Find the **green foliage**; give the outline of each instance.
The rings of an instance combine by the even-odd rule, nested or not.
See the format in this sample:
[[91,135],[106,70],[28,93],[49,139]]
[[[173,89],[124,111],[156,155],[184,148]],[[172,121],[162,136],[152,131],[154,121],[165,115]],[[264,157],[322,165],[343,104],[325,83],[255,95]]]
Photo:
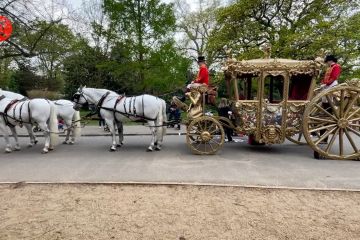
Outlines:
[[64,60],[65,89],[65,93],[70,97],[76,90],[80,85],[86,85],[90,87],[96,87],[100,88],[103,86],[103,82],[106,78],[106,73],[98,70],[97,65],[106,60],[106,56],[105,56],[99,51],[89,46],[87,42],[84,39],[80,38],[76,44],[76,47],[72,55],[68,57]]
[[42,77],[35,74],[33,69],[32,69],[28,66],[22,66],[20,69],[14,72],[11,78],[11,83],[10,87],[13,88],[17,88],[15,89],[9,89],[11,90],[15,90],[21,94],[27,96],[27,92],[34,89],[38,89],[41,88],[46,85],[46,80]]
[[174,42],[169,40],[172,38],[175,28],[175,19],[172,7],[172,4],[161,3],[160,0],[150,0],[146,1],[142,0],[126,0],[122,1],[112,0],[104,0],[104,7],[105,11],[109,16],[111,23],[116,28],[119,42],[111,54],[117,57],[117,61],[112,60],[108,63],[102,64],[100,67],[110,69],[113,75],[121,79],[127,76],[127,82],[123,84],[131,85],[134,93],[148,92],[153,93],[158,93],[165,90],[173,88],[180,80],[180,72],[187,68],[190,63],[176,51]]

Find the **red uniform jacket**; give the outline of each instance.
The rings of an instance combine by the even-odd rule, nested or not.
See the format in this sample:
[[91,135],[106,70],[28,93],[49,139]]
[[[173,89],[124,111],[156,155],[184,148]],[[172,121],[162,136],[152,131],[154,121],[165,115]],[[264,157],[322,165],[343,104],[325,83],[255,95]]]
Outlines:
[[321,83],[323,84],[330,85],[336,80],[337,80],[341,73],[341,68],[339,64],[335,63],[334,64],[330,66],[326,72],[325,76]]
[[197,77],[195,81],[193,82],[197,83],[201,83],[204,84],[209,85],[209,75],[207,67],[204,63],[203,65],[200,66],[199,72]]

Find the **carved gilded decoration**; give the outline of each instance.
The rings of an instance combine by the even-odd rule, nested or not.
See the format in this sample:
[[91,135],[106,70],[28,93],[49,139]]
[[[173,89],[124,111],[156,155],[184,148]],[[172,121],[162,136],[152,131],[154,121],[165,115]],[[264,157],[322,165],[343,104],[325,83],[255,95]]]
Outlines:
[[235,104],[235,109],[236,109],[235,113],[237,118],[238,132],[242,132],[248,134],[255,132],[257,127],[258,111],[258,105],[257,101],[237,101]]
[[269,126],[264,127],[261,132],[262,139],[262,143],[263,142],[267,144],[278,144],[282,143],[284,138],[283,133],[280,126],[271,125],[267,125]]
[[286,136],[293,136],[293,135],[301,132],[302,130],[302,124],[303,116],[307,102],[302,102],[296,101],[298,102],[293,102],[289,101],[287,106],[287,110],[286,112],[287,116],[286,123]]

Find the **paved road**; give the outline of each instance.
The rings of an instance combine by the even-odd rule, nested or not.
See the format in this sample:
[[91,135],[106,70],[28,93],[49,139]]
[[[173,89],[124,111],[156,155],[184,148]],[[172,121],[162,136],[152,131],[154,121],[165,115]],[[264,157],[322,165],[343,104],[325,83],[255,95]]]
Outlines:
[[82,137],[75,146],[59,145],[55,151],[45,155],[40,154],[42,144],[30,149],[26,148],[27,138],[20,138],[23,146],[22,151],[9,154],[0,154],[0,182],[17,182],[21,181],[40,182],[173,182],[196,183],[236,184],[245,185],[276,186],[294,187],[360,189],[360,162],[354,161],[315,160],[309,147],[295,145],[291,143],[269,146],[250,146],[245,143],[226,143],[222,150],[215,156],[202,156],[192,155],[185,144],[185,136],[166,136],[165,144],[163,151],[150,153],[144,152],[151,136],[127,136],[124,146],[118,152],[108,152],[110,138],[102,136],[97,137]]

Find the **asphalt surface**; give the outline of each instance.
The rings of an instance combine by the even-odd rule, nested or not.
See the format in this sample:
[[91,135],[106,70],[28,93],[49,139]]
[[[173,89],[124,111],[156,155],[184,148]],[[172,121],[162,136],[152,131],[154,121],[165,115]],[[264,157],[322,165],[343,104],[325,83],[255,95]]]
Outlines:
[[54,151],[44,155],[40,153],[43,146],[43,138],[39,138],[39,144],[32,148],[25,148],[29,138],[21,138],[22,151],[9,154],[0,153],[0,182],[89,182],[93,183],[114,182],[141,182],[172,183],[229,184],[258,186],[314,188],[360,189],[360,161],[320,160],[313,159],[313,151],[307,146],[300,146],[290,143],[268,146],[250,146],[245,142],[238,142],[226,143],[217,155],[207,156],[192,155],[185,142],[185,136],[166,136],[162,152],[145,152],[150,140],[150,136],[125,136],[125,145],[116,152],[109,152],[110,140],[109,136],[83,137],[74,145],[59,145]]

